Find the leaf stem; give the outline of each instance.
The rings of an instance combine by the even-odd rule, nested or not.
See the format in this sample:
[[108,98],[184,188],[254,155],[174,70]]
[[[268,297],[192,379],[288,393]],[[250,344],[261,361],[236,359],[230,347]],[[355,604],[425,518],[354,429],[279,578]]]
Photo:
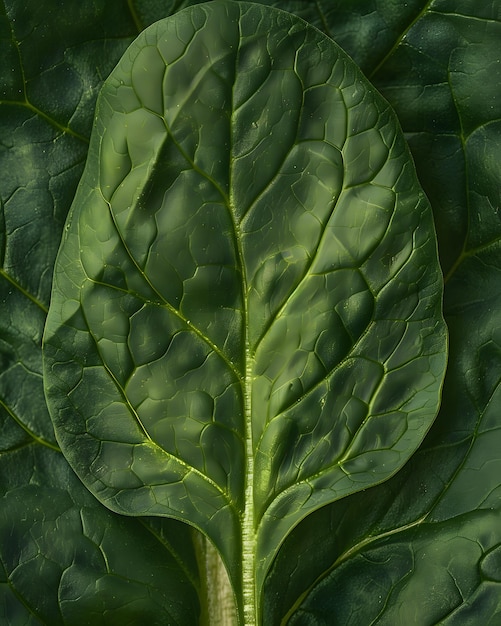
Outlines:
[[201,575],[201,584],[200,595],[201,605],[200,626],[234,626],[237,622],[236,610],[233,591],[224,565],[217,550],[203,534],[194,529],[193,534],[198,564]]
[[243,607],[243,620],[245,626],[253,626],[258,624],[257,606],[255,557],[256,543],[254,517],[254,496],[253,492],[254,476],[254,456],[251,425],[251,400],[252,366],[250,354],[246,354],[246,361],[245,386],[244,394],[245,412],[244,416],[246,427],[246,471],[245,494],[245,506],[242,524],[242,585]]

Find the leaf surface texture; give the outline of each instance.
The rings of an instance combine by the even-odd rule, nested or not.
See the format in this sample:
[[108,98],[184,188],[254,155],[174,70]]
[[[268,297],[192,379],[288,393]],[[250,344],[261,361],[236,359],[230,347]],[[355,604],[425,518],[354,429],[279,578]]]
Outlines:
[[312,510],[386,480],[403,465],[421,442],[436,415],[445,363],[446,331],[441,315],[441,280],[430,208],[421,190],[395,116],[346,55],[329,39],[291,14],[245,3],[216,2],[187,9],[145,30],[125,54],[100,94],[86,168],[70,213],[57,261],[45,342],[46,393],[58,439],[67,459],[90,490],[112,510],[125,514],[169,516],[190,523],[207,534],[221,552],[238,595],[255,577],[258,596],[271,561],[289,532]]

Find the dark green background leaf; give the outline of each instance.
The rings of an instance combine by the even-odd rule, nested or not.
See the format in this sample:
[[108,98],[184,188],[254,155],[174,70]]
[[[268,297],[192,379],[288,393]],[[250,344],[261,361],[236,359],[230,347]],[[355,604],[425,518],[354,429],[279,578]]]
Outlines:
[[157,624],[173,623],[191,625],[198,619],[197,580],[192,578],[196,566],[186,549],[190,544],[190,535],[187,528],[181,524],[122,518],[111,513],[97,502],[74,475],[60,453],[48,451],[40,445],[30,445],[0,458],[3,496],[0,503],[0,555],[9,587],[5,602],[7,623],[16,625],[24,614],[36,623],[76,625],[140,623]]

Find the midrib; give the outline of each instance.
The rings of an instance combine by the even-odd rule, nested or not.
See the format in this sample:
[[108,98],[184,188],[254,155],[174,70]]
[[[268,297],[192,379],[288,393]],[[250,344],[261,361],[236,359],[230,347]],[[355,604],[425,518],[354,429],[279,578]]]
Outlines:
[[253,626],[257,624],[257,603],[255,583],[255,544],[256,540],[254,528],[254,500],[253,491],[254,469],[254,460],[252,436],[252,415],[251,398],[252,376],[252,359],[250,349],[246,340],[245,369],[244,400],[245,439],[246,451],[244,509],[242,524],[242,585],[244,626]]

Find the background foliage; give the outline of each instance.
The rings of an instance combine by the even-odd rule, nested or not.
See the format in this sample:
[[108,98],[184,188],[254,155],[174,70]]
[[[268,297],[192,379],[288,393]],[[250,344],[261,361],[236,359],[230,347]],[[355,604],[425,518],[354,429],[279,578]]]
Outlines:
[[[420,180],[433,206],[445,279],[445,312],[450,334],[450,355],[440,414],[420,449],[402,471],[382,485],[347,498],[310,516],[293,532],[276,561],[266,584],[265,624],[321,624],[496,624],[501,618],[501,528],[499,524],[501,472],[501,372],[500,275],[501,47],[501,6],[499,1],[451,0],[359,0],[289,1],[268,3],[296,13],[333,37],[352,57],[396,110],[412,151]],[[8,624],[51,624],[197,623],[200,586],[190,533],[183,525],[167,520],[121,518],[107,511],[80,485],[57,447],[44,400],[41,373],[41,338],[48,305],[52,269],[66,215],[83,169],[98,89],[132,39],[148,24],[182,8],[187,2],[45,2],[4,0],[0,5],[0,303],[0,575],[0,620]]]

